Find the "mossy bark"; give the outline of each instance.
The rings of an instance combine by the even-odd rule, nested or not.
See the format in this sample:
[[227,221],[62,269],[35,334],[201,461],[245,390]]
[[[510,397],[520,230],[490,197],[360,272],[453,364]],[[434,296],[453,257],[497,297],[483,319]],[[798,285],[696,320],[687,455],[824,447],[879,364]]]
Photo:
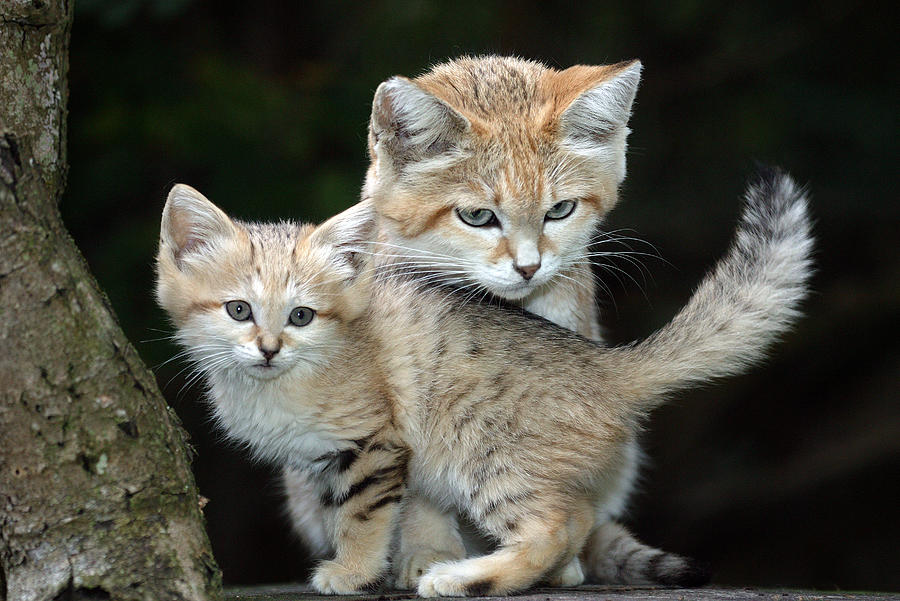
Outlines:
[[106,299],[61,222],[57,208],[65,180],[65,144],[67,51],[73,4],[64,0],[4,0],[0,5],[0,601],[87,599],[196,600],[221,598],[221,580],[204,528],[182,428],[160,394],[154,379],[123,334]]

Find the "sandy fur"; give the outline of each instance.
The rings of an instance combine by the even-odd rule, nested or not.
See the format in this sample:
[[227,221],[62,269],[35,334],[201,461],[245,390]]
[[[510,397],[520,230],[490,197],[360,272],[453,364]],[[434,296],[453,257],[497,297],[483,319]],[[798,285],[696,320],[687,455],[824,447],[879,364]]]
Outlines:
[[[369,139],[371,162],[363,194],[379,212],[382,239],[400,260],[423,262],[431,272],[445,272],[444,281],[483,299],[485,292],[518,304],[527,310],[593,340],[601,339],[593,273],[587,255],[594,234],[606,213],[618,202],[618,188],[624,178],[627,123],[642,68],[638,61],[605,66],[577,66],[559,71],[532,61],[490,56],[461,58],[437,66],[417,79],[393,78],[380,86],[374,99]],[[432,519],[403,528],[399,564],[420,565],[426,560],[407,557],[418,549],[427,557],[438,547],[445,556],[452,553],[454,537],[441,538],[441,532],[456,532],[455,526]],[[622,465],[606,504],[597,510],[602,519],[623,514],[637,472],[639,452],[636,439],[631,441],[630,461]],[[488,207],[502,220],[502,228],[474,229],[461,223],[454,209]],[[544,213],[557,201],[577,198],[576,212],[560,222],[545,221]],[[525,288],[514,266],[529,263],[542,265]],[[395,581],[399,588],[415,588],[417,572],[400,568]],[[303,531],[300,536],[315,546],[314,531]],[[287,503],[295,503],[290,488]]]
[[[391,78],[376,91],[369,134],[371,163],[363,192],[379,213],[382,239],[401,261],[425,263],[431,272],[445,272],[443,280],[481,299],[487,293],[507,300],[595,341],[601,339],[594,279],[588,254],[599,224],[618,201],[618,189],[625,176],[627,126],[642,67],[637,61],[601,66],[576,66],[563,70],[550,69],[540,63],[508,57],[463,57],[437,66],[417,79]],[[399,565],[420,565],[426,559],[406,557],[420,548],[423,556],[431,556],[436,547],[448,556],[454,549],[453,535],[442,540],[441,532],[456,532],[455,524],[441,524],[434,518],[402,529]],[[599,521],[623,515],[637,475],[640,453],[636,438],[628,442],[630,460],[623,463],[607,490],[605,503],[596,500]],[[454,211],[458,208],[487,207],[497,212],[502,228],[476,230],[461,223]],[[558,222],[543,219],[548,208],[564,198],[578,201],[574,214]],[[416,588],[417,572],[400,568],[396,578],[398,588]],[[529,263],[542,265],[525,287],[514,266]],[[315,547],[315,530],[297,529],[303,539]],[[595,580],[598,572],[588,563],[588,576]],[[288,505],[295,503],[293,491],[288,488]],[[602,249],[625,250],[606,243]],[[574,565],[569,573],[582,573]]]
[[[673,321],[643,342],[608,349],[513,306],[490,307],[467,301],[460,292],[376,267],[363,251],[374,232],[374,214],[364,203],[316,228],[287,224],[259,225],[234,223],[194,190],[176,185],[164,212],[158,267],[158,297],[208,382],[212,410],[222,429],[261,458],[311,474],[335,557],[316,568],[312,584],[323,593],[351,593],[375,587],[387,573],[391,542],[409,492],[443,511],[460,510],[501,545],[487,556],[432,564],[417,581],[422,596],[507,594],[544,579],[558,583],[577,575],[576,559],[596,523],[597,500],[604,500],[628,456],[628,445],[647,413],[675,390],[746,369],[798,315],[797,304],[805,294],[811,246],[804,197],[787,176],[773,171],[751,185],[736,242]],[[668,555],[655,552],[633,569],[659,582],[672,567]],[[228,316],[224,304],[237,298],[251,305],[254,319],[240,322]],[[316,310],[316,318],[301,328],[287,320],[298,305]],[[272,362],[262,362],[263,338],[281,341]],[[545,356],[569,358],[548,363]]]
[[[535,62],[505,56],[463,57],[436,66],[418,78],[393,77],[380,85],[375,95],[369,131],[370,166],[363,192],[364,202],[372,203],[379,217],[379,260],[419,271],[425,281],[453,286],[475,301],[499,297],[592,340],[601,340],[595,285],[589,254],[603,216],[618,203],[618,189],[625,176],[627,125],[642,69],[638,61],[601,66],[579,65],[559,71]],[[406,505],[410,524],[401,528],[395,584],[400,588],[415,588],[422,568],[436,557],[462,557],[454,516],[421,506],[413,495]],[[598,524],[622,515],[635,482],[641,453],[635,437],[627,442],[628,453],[595,501]],[[311,550],[328,547],[320,528],[313,525],[317,512],[303,474],[295,472],[285,477],[285,491],[295,530]],[[499,220],[496,227],[474,228],[461,222],[456,210],[490,208]],[[563,199],[578,202],[573,213],[560,221],[544,219],[548,209]],[[605,578],[607,567],[586,562],[588,578]],[[567,585],[582,571],[577,561],[563,570]],[[618,549],[603,538],[605,529],[598,529],[590,545]],[[524,281],[517,268],[524,265],[539,266],[530,280]],[[603,236],[600,250],[626,250]],[[472,541],[471,550],[483,551],[488,545]],[[624,561],[625,556],[603,558],[607,562]]]

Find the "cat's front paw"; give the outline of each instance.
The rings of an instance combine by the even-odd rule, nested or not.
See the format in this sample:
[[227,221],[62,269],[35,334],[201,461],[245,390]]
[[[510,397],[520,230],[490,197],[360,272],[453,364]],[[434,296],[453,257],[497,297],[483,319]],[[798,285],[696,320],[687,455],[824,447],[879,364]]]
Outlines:
[[457,561],[433,565],[419,580],[417,591],[420,597],[430,597],[484,596],[493,592],[494,583],[480,574],[481,570],[475,569],[471,561]]
[[315,590],[324,594],[352,594],[362,592],[371,592],[379,587],[379,577],[356,572],[335,561],[324,561],[315,568],[311,583]]
[[441,562],[445,562],[463,558],[452,552],[426,547],[417,547],[410,552],[400,554],[395,564],[395,586],[401,590],[410,590],[416,588],[421,578],[432,565]]

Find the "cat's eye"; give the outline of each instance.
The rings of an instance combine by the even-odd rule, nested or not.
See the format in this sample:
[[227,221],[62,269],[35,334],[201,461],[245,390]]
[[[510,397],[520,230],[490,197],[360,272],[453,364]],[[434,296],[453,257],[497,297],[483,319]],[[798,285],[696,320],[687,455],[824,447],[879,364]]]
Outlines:
[[240,321],[244,321],[248,319],[253,315],[249,303],[241,300],[234,300],[225,303],[226,310],[229,316],[235,320]]
[[298,327],[302,327],[307,325],[311,322],[315,315],[315,310],[307,307],[297,307],[292,310],[289,319],[290,324]]
[[492,225],[496,225],[499,223],[493,211],[486,209],[477,209],[471,210],[469,209],[457,208],[456,212],[459,218],[468,225],[475,227],[482,227]]
[[564,200],[555,204],[549,209],[545,215],[545,219],[554,220],[562,219],[569,216],[573,211],[576,205],[575,200]]

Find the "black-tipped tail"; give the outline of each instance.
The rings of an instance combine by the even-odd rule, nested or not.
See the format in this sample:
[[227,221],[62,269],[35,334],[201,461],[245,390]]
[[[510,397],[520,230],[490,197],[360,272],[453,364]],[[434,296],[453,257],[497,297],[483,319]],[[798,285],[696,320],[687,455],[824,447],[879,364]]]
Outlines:
[[712,574],[709,565],[692,559],[670,554],[665,554],[667,558],[671,558],[666,569],[659,569],[656,573],[648,575],[650,580],[660,585],[682,588],[694,588],[704,586],[710,582]]
[[798,307],[807,292],[807,283],[812,271],[810,255],[813,245],[805,193],[787,174],[776,168],[761,168],[746,188],[744,209],[731,248],[700,284],[687,304],[667,325],[640,343],[620,350],[631,379],[626,390],[636,409],[645,411],[659,404],[667,393],[695,384],[738,373],[762,359],[767,349],[800,315]]

